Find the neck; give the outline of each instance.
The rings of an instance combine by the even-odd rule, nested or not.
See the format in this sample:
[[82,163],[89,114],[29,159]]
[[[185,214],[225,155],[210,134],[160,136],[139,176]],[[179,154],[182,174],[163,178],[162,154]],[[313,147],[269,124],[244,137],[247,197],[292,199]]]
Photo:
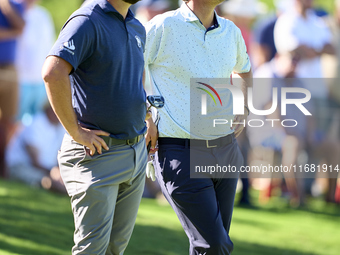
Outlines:
[[124,19],[126,18],[128,11],[128,10],[131,5],[131,4],[125,2],[121,0],[107,0],[115,9],[116,11],[122,15]]
[[194,13],[202,23],[206,29],[207,29],[213,25],[214,23],[214,10],[216,6],[215,4],[208,3],[206,3],[210,1],[195,1],[191,0],[191,1],[187,3],[187,5]]

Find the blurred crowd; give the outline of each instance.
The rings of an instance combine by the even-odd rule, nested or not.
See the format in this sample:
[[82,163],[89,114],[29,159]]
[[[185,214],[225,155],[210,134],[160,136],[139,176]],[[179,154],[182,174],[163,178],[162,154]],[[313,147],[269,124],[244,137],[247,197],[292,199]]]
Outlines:
[[[221,15],[233,21],[241,29],[252,63],[254,79],[252,99],[255,109],[269,112],[266,116],[249,115],[249,120],[264,123],[260,128],[248,125],[245,132],[238,138],[239,144],[246,160],[246,164],[250,166],[275,166],[286,167],[292,171],[286,172],[258,174],[250,173],[242,175],[243,190],[240,202],[247,205],[251,204],[247,190],[250,185],[260,191],[259,201],[266,204],[273,195],[285,196],[292,207],[302,206],[306,204],[308,196],[323,196],[327,202],[340,203],[340,184],[337,180],[340,173],[329,168],[339,168],[340,158],[340,95],[338,54],[340,42],[338,37],[340,25],[339,21],[340,1],[334,1],[335,13],[329,13],[316,7],[313,0],[274,0],[276,10],[268,13],[260,1],[250,0],[231,0],[221,5],[220,11]],[[312,115],[307,115],[294,105],[288,105],[285,110],[281,101],[282,92],[284,88],[305,88],[311,93],[311,99],[303,105]],[[289,94],[288,99],[302,100],[303,96],[298,92]],[[283,124],[288,120],[294,120],[298,124],[294,127]],[[278,105],[277,109],[273,108],[275,99]],[[272,91],[277,88],[277,94]]]
[[60,146],[64,131],[48,102],[43,81],[41,77],[41,69],[47,55],[55,40],[54,24],[50,13],[44,8],[38,5],[38,0],[0,0],[0,176],[20,180],[30,185],[63,192],[65,191],[57,165],[57,152]]
[[[283,116],[280,109],[281,101],[278,93],[278,108],[266,116],[260,116],[266,125],[260,128],[247,128],[238,139],[247,166],[264,165],[303,166],[307,165],[340,167],[340,0],[328,0],[334,2],[334,11],[330,13],[316,6],[313,0],[273,0],[276,10],[271,10],[259,0],[229,0],[220,5],[216,10],[218,14],[232,21],[240,28],[251,60],[254,73],[253,102],[256,109],[270,111],[274,99],[273,88],[281,89],[287,87],[304,88],[311,92],[311,100],[304,105],[313,116],[305,116],[296,106],[287,105],[287,114]],[[38,5],[38,0],[0,0],[0,176],[17,179],[34,186],[65,192],[57,165],[57,154],[64,132],[47,101],[44,85],[40,74],[43,62],[55,39],[55,32],[51,16],[46,9]],[[272,175],[261,176],[250,173],[241,176],[239,188],[241,192],[240,204],[252,205],[248,192],[251,187],[259,191],[259,202],[266,203],[274,196],[284,196],[292,206],[304,206],[309,196],[323,197],[327,202],[340,203],[340,185],[338,172],[311,171],[307,173],[283,173],[282,176]],[[143,0],[132,7],[136,17],[144,24],[154,16],[173,9],[182,4],[180,0]],[[145,197],[159,197],[160,190],[156,183],[146,179]],[[299,124],[295,128],[286,127],[279,122],[266,122],[265,119],[296,119]],[[299,93],[291,93],[291,99],[300,99]],[[260,119],[251,113],[249,119]],[[146,89],[151,88],[146,80]]]

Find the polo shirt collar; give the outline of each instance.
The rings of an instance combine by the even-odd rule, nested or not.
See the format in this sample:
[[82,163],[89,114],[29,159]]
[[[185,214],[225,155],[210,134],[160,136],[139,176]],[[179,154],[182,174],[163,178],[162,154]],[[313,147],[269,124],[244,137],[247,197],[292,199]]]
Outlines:
[[[102,9],[105,13],[109,13],[111,12],[115,13],[120,14],[107,0],[95,0],[99,3],[98,4]],[[134,17],[134,13],[130,10],[130,7],[128,11],[127,17]]]
[[186,22],[190,22],[199,20],[198,18],[187,5],[183,2],[180,8],[180,13],[181,13],[183,17]]
[[[191,9],[183,2],[180,8],[180,12],[182,15],[185,21],[188,22],[198,21],[201,22]],[[218,16],[215,10],[214,12],[214,24],[213,26],[214,28],[219,27]]]

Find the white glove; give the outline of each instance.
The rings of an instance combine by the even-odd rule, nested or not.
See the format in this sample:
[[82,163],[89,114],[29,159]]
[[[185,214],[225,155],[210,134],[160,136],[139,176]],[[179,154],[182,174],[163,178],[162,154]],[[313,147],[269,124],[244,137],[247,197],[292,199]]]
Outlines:
[[147,163],[146,172],[147,177],[152,179],[152,181],[155,181],[156,179],[154,166],[152,160]]

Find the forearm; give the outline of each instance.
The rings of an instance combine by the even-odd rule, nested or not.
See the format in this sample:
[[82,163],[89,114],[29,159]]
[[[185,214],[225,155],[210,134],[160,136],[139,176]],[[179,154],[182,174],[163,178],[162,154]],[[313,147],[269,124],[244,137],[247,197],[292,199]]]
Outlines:
[[247,115],[249,115],[249,109],[247,105],[248,100],[247,99],[247,93],[248,87],[252,87],[253,79],[252,75],[252,71],[250,70],[249,72],[245,73],[239,73],[238,75],[240,76],[241,80],[240,87],[243,93],[244,97],[244,107],[245,113],[244,111],[242,115],[236,115],[234,118],[232,128],[234,131],[235,137],[238,137],[241,133],[244,128],[244,126],[239,124],[241,123],[245,123],[246,121]]
[[66,130],[72,137],[76,136],[78,131],[79,127],[76,115],[73,108],[72,103],[71,86],[69,78],[69,73],[72,68],[67,62],[59,58],[55,57],[49,57],[46,61],[43,68],[43,77],[45,84],[47,94],[51,105],[56,115]]
[[250,70],[250,71],[246,73],[242,73],[238,74],[241,78],[241,89],[244,95],[244,105],[247,106],[247,93],[248,87],[252,87],[253,85],[253,77],[252,70]]
[[1,12],[2,12],[9,22],[12,28],[22,31],[25,25],[25,23],[22,17],[16,11],[8,0],[2,0],[0,3]]
[[152,118],[150,118],[146,120],[147,129],[146,140],[146,144],[150,146],[150,147],[147,148],[152,150],[150,151],[154,151],[155,149],[158,137],[158,132],[157,127],[153,121]]
[[72,106],[71,89],[70,81],[68,77],[61,77],[58,81],[52,82],[45,82],[46,91],[50,102],[53,109],[59,120],[69,134],[73,137],[77,132],[79,127],[75,112]]
[[334,47],[330,44],[326,44],[320,51],[318,51],[311,47],[304,45],[300,45],[297,49],[290,53],[294,54],[292,55],[296,54],[302,58],[303,59],[311,59],[322,56],[324,54],[336,55],[336,51]]
[[21,31],[20,30],[12,29],[8,29],[0,28],[0,40],[6,40],[16,38],[19,34],[20,36]]
[[145,120],[147,128],[156,128],[157,130],[157,128],[151,116],[149,119]]

